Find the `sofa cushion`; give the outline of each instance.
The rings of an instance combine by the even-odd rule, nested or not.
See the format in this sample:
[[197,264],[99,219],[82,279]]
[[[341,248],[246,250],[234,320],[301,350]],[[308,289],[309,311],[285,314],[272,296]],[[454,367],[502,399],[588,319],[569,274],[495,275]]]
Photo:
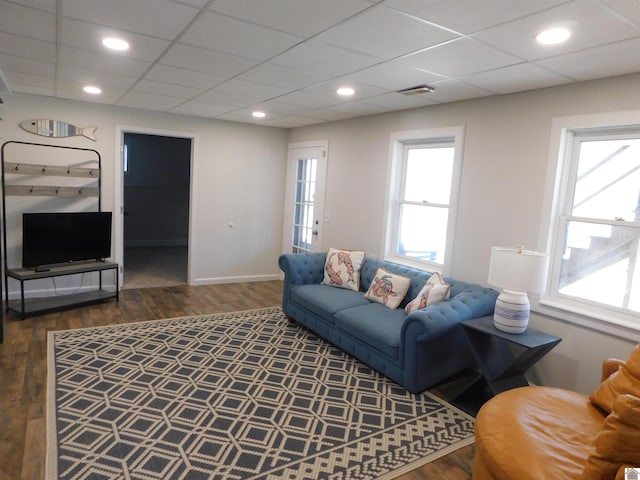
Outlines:
[[326,259],[322,284],[358,291],[360,286],[360,271],[365,255],[365,251],[353,251],[330,248],[327,254]]
[[411,284],[411,279],[407,277],[389,272],[379,267],[373,280],[364,297],[374,302],[380,303],[391,309],[397,308],[404,298]]
[[379,303],[371,303],[367,305],[341,310],[335,314],[335,323],[337,328],[368,344],[373,348],[383,353],[389,358],[398,359],[402,325],[406,315],[403,309],[397,309],[391,310]]
[[315,284],[313,285],[299,285],[291,288],[291,301],[298,304],[309,310],[313,310],[315,314],[319,315],[328,322],[333,323],[335,313],[344,309],[369,304],[368,300],[364,298],[362,293],[344,289],[335,288],[324,285]]
[[434,272],[415,298],[406,305],[405,310],[407,313],[411,313],[417,310],[422,309],[440,302],[450,297],[450,285],[443,280],[441,274],[437,272]]
[[612,412],[607,417],[603,427],[595,439],[595,450],[589,457],[583,475],[584,480],[614,480],[621,467],[625,465],[640,465],[640,398],[629,395],[620,395],[615,400]]
[[640,398],[640,344],[638,344],[620,368],[601,383],[595,391],[589,397],[592,402],[608,413],[612,412],[613,404],[618,395],[630,394]]

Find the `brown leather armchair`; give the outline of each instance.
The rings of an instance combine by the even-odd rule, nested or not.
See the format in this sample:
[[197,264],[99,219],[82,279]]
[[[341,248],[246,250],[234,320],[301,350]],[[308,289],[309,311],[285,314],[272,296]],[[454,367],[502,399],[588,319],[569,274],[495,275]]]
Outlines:
[[602,383],[590,396],[557,388],[532,386],[519,388],[503,392],[486,403],[480,410],[476,418],[476,453],[473,469],[473,480],[548,480],[552,479],[601,480],[624,480],[624,467],[640,467],[640,343],[626,360],[604,360],[602,370]]

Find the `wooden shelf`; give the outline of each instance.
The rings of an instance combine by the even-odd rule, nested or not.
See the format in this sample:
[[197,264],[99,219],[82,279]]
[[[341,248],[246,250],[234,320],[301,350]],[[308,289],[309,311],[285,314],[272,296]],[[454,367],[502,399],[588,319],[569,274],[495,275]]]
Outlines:
[[[32,268],[19,268],[6,270],[7,277],[20,281],[20,299],[7,300],[7,311],[12,311],[23,317],[71,308],[113,299],[119,300],[118,263],[106,261],[91,261],[89,262],[79,262],[52,267],[45,271],[37,271]],[[35,298],[25,298],[24,291],[24,282],[40,279],[68,275],[88,273],[90,272],[98,272],[100,276],[99,286],[96,290],[86,291],[78,293]],[[102,272],[113,269],[115,277],[115,290],[104,289],[102,285]]]
[[24,310],[20,299],[16,300],[10,300],[7,309],[14,312],[23,317],[78,307],[101,302],[111,299],[118,299],[118,295],[116,291],[103,290],[99,290],[66,295],[38,298],[28,298],[24,299]]

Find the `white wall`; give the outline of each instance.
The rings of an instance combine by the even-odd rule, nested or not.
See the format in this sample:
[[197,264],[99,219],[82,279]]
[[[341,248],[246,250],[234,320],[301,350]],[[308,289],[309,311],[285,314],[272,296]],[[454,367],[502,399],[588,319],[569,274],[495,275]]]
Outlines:
[[[384,225],[390,132],[456,126],[465,126],[465,140],[459,208],[451,275],[455,278],[486,285],[490,248],[495,245],[512,246],[522,244],[531,249],[545,249],[545,245],[539,243],[548,225],[542,207],[548,173],[550,133],[553,117],[633,109],[640,108],[640,74],[509,95],[487,97],[474,100],[304,127],[291,130],[288,141],[297,142],[326,139],[330,142],[325,209],[331,213],[331,222],[324,225],[323,247],[362,248],[371,256],[381,257]],[[607,357],[626,357],[635,343],[628,337],[607,335],[548,317],[533,315],[531,326],[563,337],[563,341],[530,373],[533,381],[588,392],[599,382],[601,360]]]
[[[116,126],[127,126],[187,133],[197,136],[196,166],[192,186],[195,193],[195,200],[192,205],[193,236],[190,240],[193,269],[191,275],[194,284],[260,280],[280,278],[277,260],[281,248],[282,212],[287,150],[287,130],[280,129],[117,107],[30,95],[4,95],[0,112],[0,142],[15,140],[55,144],[97,149],[103,158],[102,210],[113,210],[116,203],[115,162],[120,160],[116,152]],[[54,139],[33,135],[19,128],[19,123],[32,119],[51,119],[62,120],[80,127],[97,125],[97,143],[82,137]]]

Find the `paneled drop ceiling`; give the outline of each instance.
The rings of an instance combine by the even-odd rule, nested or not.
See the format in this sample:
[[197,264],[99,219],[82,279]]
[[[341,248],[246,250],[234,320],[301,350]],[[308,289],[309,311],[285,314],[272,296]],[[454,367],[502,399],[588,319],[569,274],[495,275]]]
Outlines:
[[[2,97],[18,92],[281,127],[294,127],[359,116],[559,85],[640,71],[640,0],[179,0],[0,0],[0,92]],[[568,28],[572,35],[564,44],[543,46],[534,39],[541,30],[560,26]],[[130,42],[130,50],[120,53],[108,52],[100,43],[104,36],[118,36]],[[405,96],[396,91],[424,84],[434,87],[433,93]],[[83,85],[98,85],[103,92],[95,97],[83,92]],[[346,85],[356,90],[352,97],[339,97],[335,90]],[[256,109],[266,113],[262,120],[251,116]]]

